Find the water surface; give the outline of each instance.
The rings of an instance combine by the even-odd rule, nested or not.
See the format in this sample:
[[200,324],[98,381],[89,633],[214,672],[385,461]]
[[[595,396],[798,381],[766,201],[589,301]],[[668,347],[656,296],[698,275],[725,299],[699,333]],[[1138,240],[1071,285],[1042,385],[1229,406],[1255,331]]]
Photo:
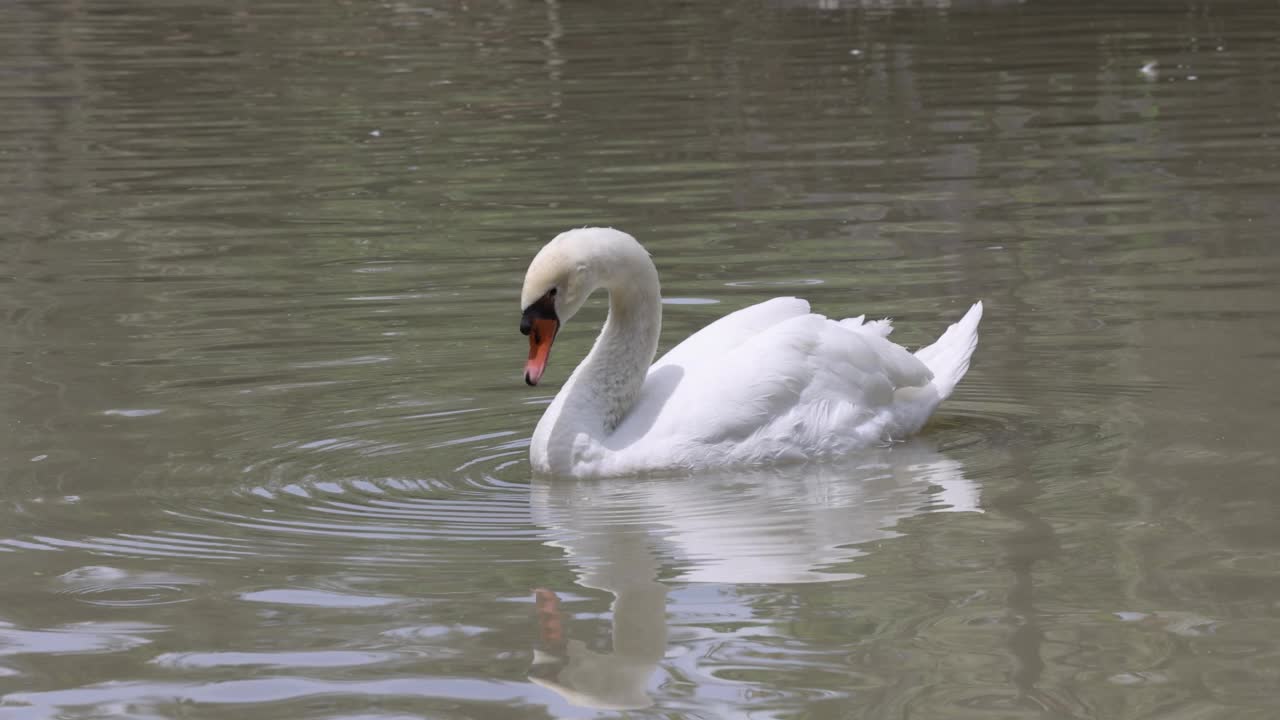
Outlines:
[[[803,3],[303,3],[15,3],[5,8],[0,40],[0,627],[0,717],[7,718],[707,718],[1271,718],[1280,704],[1280,500],[1275,369],[1280,357],[1280,137],[1280,12],[1274,3]],[[550,397],[594,337],[604,303],[597,299],[563,333],[543,387],[525,388],[517,293],[526,262],[555,232],[591,223],[628,229],[651,249],[665,283],[664,349],[719,315],[779,294],[801,294],[831,316],[894,316],[900,343],[922,346],[980,297],[988,307],[971,372],[920,439],[829,466],[658,480],[573,483],[529,478],[527,438]]]

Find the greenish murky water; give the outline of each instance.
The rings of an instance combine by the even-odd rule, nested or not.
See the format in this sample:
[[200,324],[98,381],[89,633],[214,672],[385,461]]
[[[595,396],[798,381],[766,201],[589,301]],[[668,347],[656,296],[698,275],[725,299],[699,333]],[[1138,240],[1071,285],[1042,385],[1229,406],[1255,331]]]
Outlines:
[[[1265,719],[1280,707],[1280,403],[1274,374],[1280,360],[1280,8],[1273,2],[490,2],[18,2],[0,10],[0,681],[0,718],[581,718],[934,718]],[[543,386],[525,387],[517,295],[527,260],[561,229],[610,224],[634,233],[655,255],[666,297],[663,349],[719,315],[778,294],[801,294],[828,315],[894,316],[899,342],[920,346],[980,297],[988,309],[971,372],[920,439],[839,466],[669,480],[531,481],[526,442],[545,404],[594,337],[603,298],[564,332]]]

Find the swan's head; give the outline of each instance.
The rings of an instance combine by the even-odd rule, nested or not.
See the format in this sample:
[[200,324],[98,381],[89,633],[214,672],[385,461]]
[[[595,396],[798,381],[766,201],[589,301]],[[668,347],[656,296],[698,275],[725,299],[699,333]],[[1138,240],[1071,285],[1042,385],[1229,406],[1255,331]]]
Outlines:
[[526,273],[521,298],[522,315],[520,332],[530,338],[530,349],[525,372],[525,382],[532,386],[538,383],[546,367],[554,339],[561,325],[575,315],[598,285],[593,259],[601,242],[606,242],[614,236],[624,236],[634,244],[634,239],[616,230],[600,228],[583,228],[562,233],[542,248],[532,261]]

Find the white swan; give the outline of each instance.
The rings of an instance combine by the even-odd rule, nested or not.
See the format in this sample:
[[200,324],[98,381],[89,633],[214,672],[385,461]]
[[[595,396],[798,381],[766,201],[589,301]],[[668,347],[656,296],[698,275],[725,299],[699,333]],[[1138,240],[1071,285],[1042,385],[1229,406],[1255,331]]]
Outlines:
[[967,371],[983,308],[979,301],[934,343],[913,354],[886,339],[892,328],[887,320],[864,322],[863,316],[837,321],[810,312],[806,300],[779,297],[732,313],[696,332],[653,364],[662,319],[658,272],[644,249],[631,235],[609,228],[583,228],[562,233],[541,249],[529,266],[523,285],[521,331],[531,339],[524,380],[534,386],[543,375],[556,334],[598,287],[609,291],[609,313],[598,339],[545,412],[531,439],[530,458],[535,472],[576,477],[595,477],[731,466],[753,466],[838,457],[855,450],[900,439],[917,431]]

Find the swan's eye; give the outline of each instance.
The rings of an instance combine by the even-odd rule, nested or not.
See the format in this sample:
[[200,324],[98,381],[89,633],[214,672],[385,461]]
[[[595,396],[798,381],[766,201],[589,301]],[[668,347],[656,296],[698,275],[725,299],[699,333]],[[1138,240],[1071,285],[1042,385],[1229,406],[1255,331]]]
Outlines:
[[554,288],[546,292],[543,297],[523,310],[520,328],[521,333],[525,335],[535,332],[534,321],[539,320],[554,320],[558,325],[558,320],[553,297],[557,293]]

